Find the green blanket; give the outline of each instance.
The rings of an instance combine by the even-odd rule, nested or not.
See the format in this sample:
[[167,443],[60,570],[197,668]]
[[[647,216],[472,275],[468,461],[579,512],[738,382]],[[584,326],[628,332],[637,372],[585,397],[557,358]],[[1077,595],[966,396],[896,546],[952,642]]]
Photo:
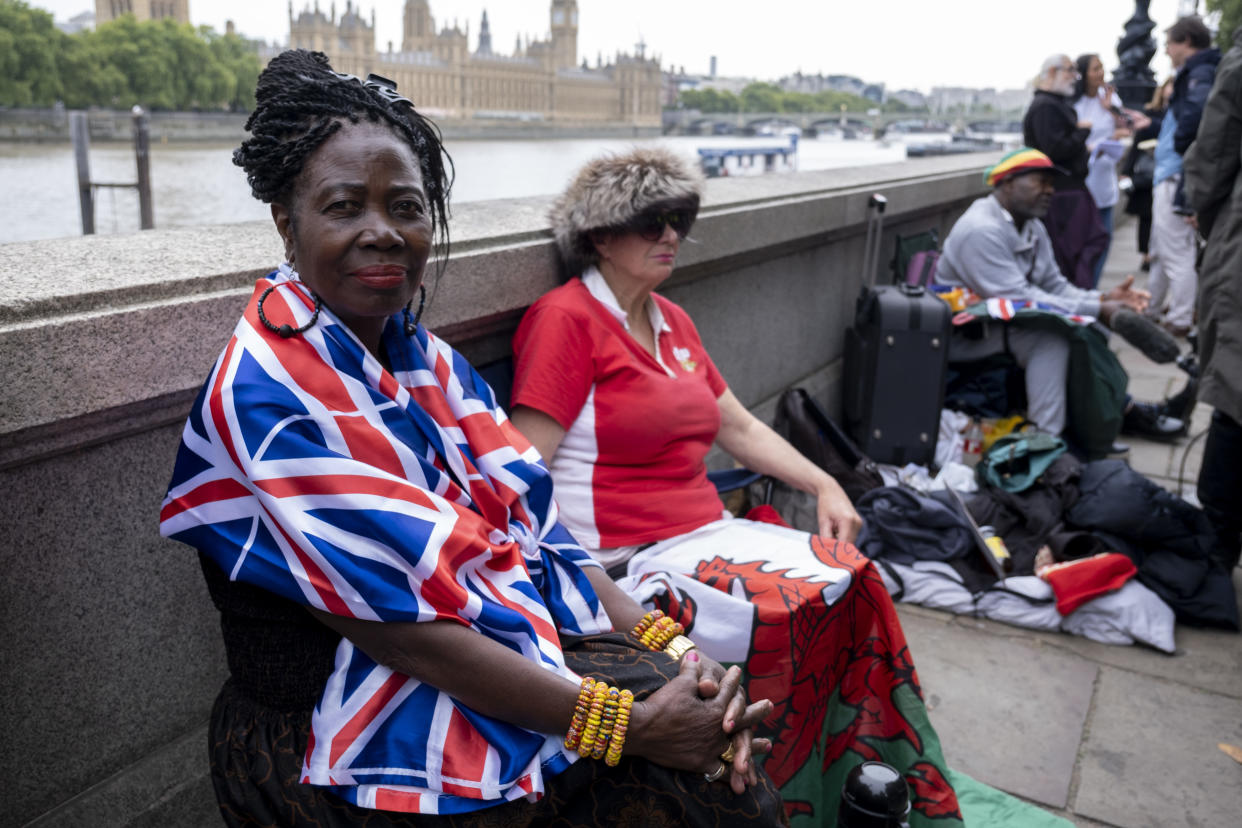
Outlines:
[[963,312],[979,320],[1053,332],[1067,337],[1071,345],[1067,383],[1067,436],[1092,459],[1105,458],[1120,431],[1125,404],[1128,375],[1108,346],[1106,335],[1096,325],[1085,325],[1056,313],[1028,308],[1018,310],[1010,320],[1002,321],[991,316],[984,302],[969,307]]
[[969,828],[1075,828],[1073,823],[978,781],[963,773],[949,769],[948,777],[956,792],[964,823]]

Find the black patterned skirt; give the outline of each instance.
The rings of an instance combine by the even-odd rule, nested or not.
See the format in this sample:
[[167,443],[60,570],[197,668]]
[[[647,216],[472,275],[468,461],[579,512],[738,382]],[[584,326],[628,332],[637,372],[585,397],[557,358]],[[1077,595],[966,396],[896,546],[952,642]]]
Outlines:
[[[559,775],[547,778],[545,795],[536,802],[518,800],[471,813],[455,815],[423,815],[365,809],[346,802],[325,789],[299,782],[308,738],[311,709],[288,713],[253,701],[231,681],[225,684],[213,708],[209,736],[212,780],[225,823],[231,826],[295,826],[318,827],[457,826],[556,826],[564,828],[606,826],[686,826],[787,825],[779,794],[761,770],[759,784],[740,796],[733,793],[725,780],[708,784],[702,774],[670,770],[640,758],[624,757],[615,768],[590,760],[577,761]],[[612,634],[581,638],[566,644],[565,662],[573,671],[633,690],[641,700],[676,676],[677,664],[660,653],[651,653],[624,635]]]

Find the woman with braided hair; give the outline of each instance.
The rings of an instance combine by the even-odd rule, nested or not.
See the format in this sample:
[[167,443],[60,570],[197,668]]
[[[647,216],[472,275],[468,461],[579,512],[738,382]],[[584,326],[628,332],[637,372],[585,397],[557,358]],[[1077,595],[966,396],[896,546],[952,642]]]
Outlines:
[[685,825],[780,824],[785,820],[779,797],[752,759],[772,746],[751,731],[773,708],[767,700],[747,704],[736,667],[728,671],[699,653],[672,618],[645,612],[611,582],[558,522],[547,468],[500,410],[490,389],[460,356],[419,324],[423,277],[433,249],[446,253],[451,165],[437,131],[387,79],[336,74],[320,53],[290,51],[276,57],[260,76],[248,138],[235,153],[256,197],[270,204],[287,260],[260,281],[190,413],[161,517],[161,533],[195,547],[221,623],[231,673],[213,708],[209,733],[212,778],[222,815],[228,825],[598,825]]

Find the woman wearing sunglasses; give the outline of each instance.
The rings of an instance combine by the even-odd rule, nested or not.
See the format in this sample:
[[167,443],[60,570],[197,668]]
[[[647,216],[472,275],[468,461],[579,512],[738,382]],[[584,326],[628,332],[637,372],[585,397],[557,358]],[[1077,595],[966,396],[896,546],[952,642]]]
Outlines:
[[[550,215],[566,282],[534,303],[516,331],[512,421],[550,463],[562,523],[634,598],[680,621],[709,658],[745,667],[750,697],[772,699],[777,705],[764,726],[774,748],[764,767],[781,790],[789,811],[817,822],[834,820],[844,774],[862,759],[882,759],[900,769],[917,792],[913,825],[938,816],[937,825],[952,825],[957,806],[892,603],[873,565],[851,546],[862,521],[838,483],[750,413],[729,389],[683,309],[653,292],[672,275],[679,248],[698,213],[702,177],[680,158],[663,149],[640,149],[588,162],[555,204]],[[817,497],[818,535],[728,516],[706,474],[704,458],[715,441],[743,464]]]

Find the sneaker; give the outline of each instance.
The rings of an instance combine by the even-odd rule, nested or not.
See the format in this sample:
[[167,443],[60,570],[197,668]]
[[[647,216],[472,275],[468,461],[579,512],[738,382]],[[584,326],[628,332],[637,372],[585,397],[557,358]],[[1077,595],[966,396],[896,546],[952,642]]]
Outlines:
[[1153,403],[1135,401],[1123,415],[1122,433],[1138,436],[1153,440],[1169,442],[1175,440],[1185,432],[1186,426],[1182,420],[1162,414],[1158,405]]
[[1129,444],[1117,441],[1114,441],[1106,453],[1106,458],[1111,459],[1124,459],[1128,458],[1130,452],[1130,448]]

